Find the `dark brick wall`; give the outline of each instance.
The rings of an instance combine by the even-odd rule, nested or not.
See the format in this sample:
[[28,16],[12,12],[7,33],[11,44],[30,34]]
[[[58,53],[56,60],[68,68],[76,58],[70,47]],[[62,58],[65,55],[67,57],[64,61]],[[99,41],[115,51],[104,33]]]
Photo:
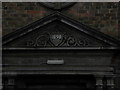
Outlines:
[[113,37],[118,39],[118,4],[116,1],[115,3],[111,2],[112,3],[108,2],[110,3],[106,2],[96,2],[92,3],[88,2],[89,3],[78,3],[76,4],[72,7],[66,11],[64,13],[73,18],[79,21],[96,29],[97,30],[98,30]]
[[119,1],[118,8],[118,36],[119,34],[118,38],[120,39],[120,3]]
[[[109,3],[107,2],[82,2],[80,3],[81,2],[77,3],[73,6],[61,12],[68,16],[79,21],[96,29],[117,39],[120,39],[119,34],[120,34],[118,28],[118,3],[116,2],[112,3],[114,2]],[[3,35],[5,35],[11,32],[16,30],[17,29],[35,21],[43,17],[48,15],[53,12],[53,11],[42,6],[38,3],[30,2],[20,2],[14,3],[16,2],[6,3],[4,1],[2,8],[3,6]]]
[[2,7],[3,11],[2,12],[2,16],[3,20],[2,21],[3,31],[3,35],[5,35],[16,30],[17,29],[22,27],[35,21],[44,17],[45,16],[49,15],[51,13],[50,10],[48,10],[45,8],[41,6],[37,3],[31,2],[9,2],[5,3],[6,2],[2,3]]

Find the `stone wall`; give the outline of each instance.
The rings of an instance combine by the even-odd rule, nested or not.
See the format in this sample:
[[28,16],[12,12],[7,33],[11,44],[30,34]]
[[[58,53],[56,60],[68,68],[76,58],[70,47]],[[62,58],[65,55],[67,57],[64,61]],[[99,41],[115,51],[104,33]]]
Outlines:
[[[78,2],[73,6],[69,8],[62,11],[62,13],[63,13],[71,18],[75,19],[76,20],[92,27],[96,29],[117,39],[120,39],[118,27],[118,5],[120,5],[116,2]],[[37,2],[4,2],[2,8],[3,6],[3,35],[5,35],[20,28],[37,20],[43,17],[48,15],[53,12],[53,11],[45,7],[44,7]]]

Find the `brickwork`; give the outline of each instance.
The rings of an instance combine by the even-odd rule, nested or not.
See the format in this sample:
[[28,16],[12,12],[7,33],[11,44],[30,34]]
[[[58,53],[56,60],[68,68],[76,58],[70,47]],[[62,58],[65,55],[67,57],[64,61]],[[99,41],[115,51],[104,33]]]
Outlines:
[[[72,7],[62,11],[62,13],[63,13],[68,16],[79,21],[96,29],[117,39],[120,39],[118,32],[118,3],[116,2],[112,3],[114,2],[109,3],[107,2],[98,2],[100,3],[94,2],[93,3],[87,2],[81,2],[77,3],[73,6]],[[19,3],[21,2],[14,3],[13,2],[9,3],[3,3],[3,35],[5,35],[17,29],[35,21],[43,17],[48,15],[53,12],[53,11],[42,6],[37,3],[31,2],[27,3],[23,2]]]
[[48,15],[49,13],[50,15],[50,9],[49,11],[43,7],[38,4],[40,3],[28,2],[16,2],[18,3],[14,2],[7,2],[9,3],[4,3],[2,4],[3,10],[2,16],[3,18],[2,24],[3,26],[3,35],[5,35],[13,31],[15,31],[15,30],[27,25],[28,24],[29,24],[41,18],[43,18],[43,17]]
[[120,40],[120,3],[119,1],[118,10],[118,37]]
[[108,2],[110,3],[106,2],[95,2],[91,3],[90,2],[86,3],[78,3],[76,4],[68,10],[64,12],[64,13],[73,18],[79,21],[96,29],[97,30],[98,30],[113,37],[118,39],[118,11],[117,13],[118,9],[118,3],[114,2],[115,3],[111,2],[112,3]]

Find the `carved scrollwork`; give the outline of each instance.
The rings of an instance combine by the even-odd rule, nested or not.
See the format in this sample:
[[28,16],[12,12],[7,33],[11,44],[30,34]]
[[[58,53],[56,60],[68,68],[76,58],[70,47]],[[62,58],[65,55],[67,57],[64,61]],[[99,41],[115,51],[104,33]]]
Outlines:
[[73,36],[69,36],[71,37],[68,37],[67,41],[67,45],[70,46],[75,46],[76,45],[76,41],[74,37]]
[[42,35],[38,37],[36,41],[36,46],[46,46],[47,44],[47,42],[49,38],[44,35]]
[[34,46],[35,42],[32,40],[28,41],[27,42],[27,46]]
[[45,33],[46,34],[40,35],[34,40],[31,40],[27,42],[27,46],[32,46],[36,47],[41,46],[46,46],[49,39],[49,35]]
[[70,35],[66,33],[62,34],[64,33],[58,32],[53,32],[51,33],[43,33],[43,34],[38,36],[35,40],[31,40],[27,42],[27,46],[40,47],[55,46],[55,47],[58,46],[56,47],[61,46],[66,46],[70,47],[81,46],[87,46],[88,45],[88,41],[80,38],[81,37],[75,37],[77,36]]
[[65,8],[75,4],[75,2],[43,2],[39,3],[42,4],[48,8],[56,10],[64,9]]
[[80,40],[78,40],[78,45],[81,46],[87,46],[88,44],[89,43],[85,40],[78,39]]

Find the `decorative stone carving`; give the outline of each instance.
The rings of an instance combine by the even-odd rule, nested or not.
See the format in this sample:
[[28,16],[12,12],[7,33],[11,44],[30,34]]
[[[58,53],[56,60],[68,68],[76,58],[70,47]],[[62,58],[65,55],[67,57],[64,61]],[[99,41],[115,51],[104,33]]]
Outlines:
[[15,84],[15,83],[14,79],[9,78],[9,79],[4,81],[4,85],[3,90],[14,90]]
[[48,39],[49,39],[47,35],[41,35],[37,37],[36,42],[36,46],[46,46]]
[[107,89],[110,90],[114,90],[115,89],[114,86],[114,80],[115,76],[113,75],[109,75],[105,76],[107,77]]
[[61,33],[57,32],[56,32],[52,34],[50,34],[50,41],[56,46],[58,46],[63,40],[63,35]]
[[70,46],[75,46],[76,45],[76,41],[74,37],[73,36],[69,36],[71,37],[68,37],[67,41],[67,45]]
[[42,4],[48,8],[52,9],[57,10],[63,9],[70,6],[74,4],[76,2],[41,2],[41,4]]
[[69,47],[80,46],[87,46],[88,44],[88,42],[87,41],[77,37],[73,35],[70,35],[66,33],[64,34],[60,32],[53,32],[51,33],[45,33],[38,36],[37,37],[35,40],[28,40],[27,42],[27,46],[28,46],[32,47],[30,46],[35,47],[40,47],[55,46],[65,46]]
[[101,75],[97,75],[95,76],[96,78],[96,90],[103,90],[103,76]]
[[83,40],[79,39],[78,42],[79,46],[87,46],[88,44],[89,43],[85,40]]

